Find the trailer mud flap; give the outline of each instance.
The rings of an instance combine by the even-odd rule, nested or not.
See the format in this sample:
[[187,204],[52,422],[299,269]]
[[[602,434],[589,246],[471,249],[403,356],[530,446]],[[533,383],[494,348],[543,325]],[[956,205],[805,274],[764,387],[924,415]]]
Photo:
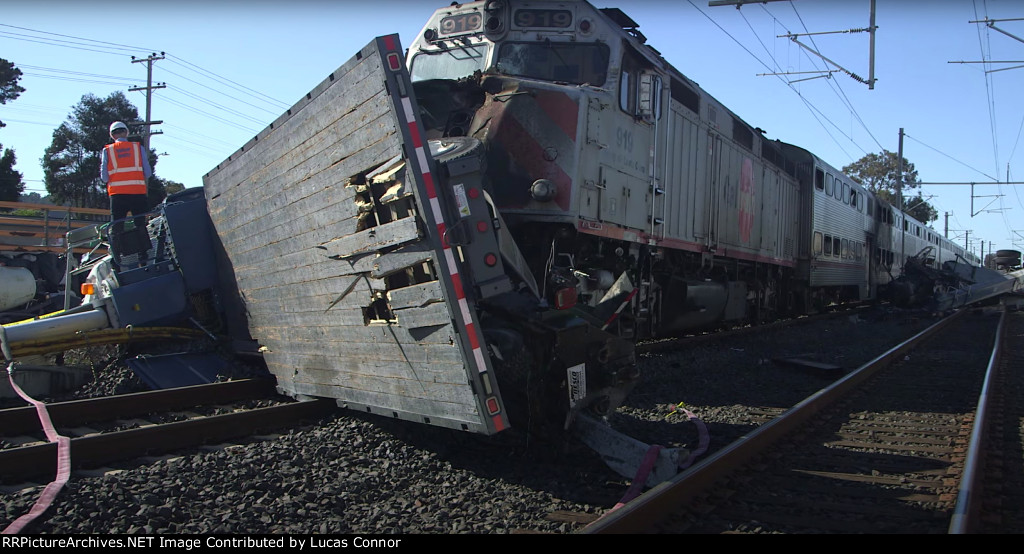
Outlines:
[[484,271],[503,273],[501,261],[472,270],[470,249],[496,244],[495,235],[470,245],[449,242],[452,227],[467,227],[470,213],[487,214],[483,197],[470,190],[462,176],[449,182],[450,167],[439,172],[421,130],[418,108],[397,34],[375,39],[256,137],[203,178],[211,217],[224,252],[217,265],[223,274],[233,274],[246,311],[247,329],[231,329],[232,336],[257,340],[280,391],[291,396],[333,397],[342,406],[376,414],[491,435],[510,427],[475,307],[484,281],[488,290],[502,290],[501,279]]

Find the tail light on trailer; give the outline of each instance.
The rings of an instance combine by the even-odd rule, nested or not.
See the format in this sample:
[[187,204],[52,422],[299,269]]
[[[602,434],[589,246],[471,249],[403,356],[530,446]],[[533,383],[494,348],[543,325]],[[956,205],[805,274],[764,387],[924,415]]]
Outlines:
[[563,288],[556,292],[555,299],[555,305],[557,309],[562,310],[568,309],[574,307],[577,302],[577,292],[575,288]]

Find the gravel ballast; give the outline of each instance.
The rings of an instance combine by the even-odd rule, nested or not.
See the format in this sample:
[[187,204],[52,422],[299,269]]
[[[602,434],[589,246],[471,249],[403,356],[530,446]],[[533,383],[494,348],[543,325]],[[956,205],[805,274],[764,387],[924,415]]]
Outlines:
[[[34,533],[490,533],[534,532],[565,533],[581,530],[582,524],[550,519],[549,514],[565,511],[598,516],[613,507],[631,482],[608,469],[597,455],[574,440],[552,446],[518,429],[487,437],[340,411],[336,416],[250,444],[184,453],[160,461],[134,464],[98,477],[75,473],[50,510],[26,531]],[[681,404],[707,424],[712,453],[768,419],[766,415],[781,412],[930,324],[932,319],[875,309],[854,315],[700,342],[640,356],[641,381],[611,420],[613,426],[647,442],[695,449],[699,428],[673,408]],[[28,511],[42,487],[5,492],[0,527]],[[778,365],[773,359],[795,357],[842,366],[841,370],[824,371]],[[93,385],[94,390],[109,390],[117,385]]]

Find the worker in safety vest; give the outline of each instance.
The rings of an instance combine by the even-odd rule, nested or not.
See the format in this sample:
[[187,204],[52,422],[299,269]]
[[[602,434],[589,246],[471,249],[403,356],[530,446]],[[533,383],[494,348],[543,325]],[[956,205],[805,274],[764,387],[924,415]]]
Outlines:
[[[111,218],[113,223],[110,235],[113,250],[116,256],[120,255],[119,243],[123,233],[124,220],[131,212],[136,229],[145,229],[146,223],[145,213],[149,210],[147,182],[152,173],[147,153],[141,144],[127,140],[128,126],[119,120],[110,124],[109,133],[114,142],[105,146],[101,154],[100,175],[107,188],[110,199]],[[142,251],[139,258],[139,265],[146,265],[146,252]],[[136,245],[122,245],[131,250],[137,250],[144,247]],[[145,247],[148,251],[148,234]]]

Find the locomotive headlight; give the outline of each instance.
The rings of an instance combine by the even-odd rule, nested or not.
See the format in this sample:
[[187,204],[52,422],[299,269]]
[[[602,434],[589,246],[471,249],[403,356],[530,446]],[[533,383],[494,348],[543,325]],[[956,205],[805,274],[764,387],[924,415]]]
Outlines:
[[557,187],[552,181],[545,179],[538,179],[531,185],[530,192],[533,199],[540,202],[549,202],[553,200],[557,193]]

